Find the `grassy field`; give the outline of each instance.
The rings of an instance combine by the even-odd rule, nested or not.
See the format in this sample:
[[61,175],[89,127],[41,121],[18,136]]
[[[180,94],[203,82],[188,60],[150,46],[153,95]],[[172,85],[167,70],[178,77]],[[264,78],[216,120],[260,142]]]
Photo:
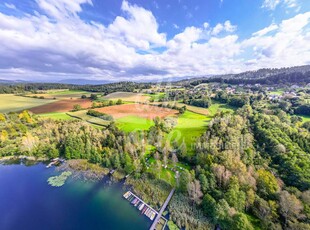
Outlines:
[[55,102],[55,100],[39,99],[24,97],[20,96],[16,96],[12,94],[1,94],[0,97],[0,112],[4,113],[20,111],[23,110],[28,109],[50,103]]
[[159,101],[159,100],[164,98],[166,94],[164,93],[159,93],[155,94],[145,94],[143,95],[150,97],[148,98],[154,101]]
[[299,116],[302,117],[304,123],[305,122],[309,122],[310,120],[310,116]]
[[151,120],[143,118],[136,116],[125,116],[127,117],[123,117],[116,120],[117,127],[126,132],[131,132],[137,130],[148,130],[151,126],[155,125],[154,124],[153,120]]
[[67,95],[78,94],[82,95],[83,94],[90,94],[89,92],[80,90],[64,90],[56,91],[50,90],[52,91],[47,91],[47,94],[56,95]]
[[270,93],[268,94],[275,95],[281,95],[285,92],[284,91],[283,89],[279,89],[277,90],[268,92]]
[[42,96],[47,99],[54,99],[54,98],[58,100],[64,99],[75,98],[81,98],[82,95],[90,96],[91,93],[86,91],[76,90],[49,90],[45,91],[39,92],[36,94],[30,94],[26,96],[35,96],[40,97]]
[[234,108],[226,105],[226,104],[217,103],[213,102],[212,106],[207,109],[203,109],[208,111],[207,116],[187,110],[186,112],[178,117],[178,124],[169,135],[170,140],[177,140],[180,144],[184,141],[186,145],[188,153],[193,153],[193,144],[195,144],[197,138],[201,136],[206,130],[208,122],[212,119],[215,114],[220,111],[229,111],[233,112]]
[[87,110],[83,110],[81,111],[73,112],[69,112],[68,114],[73,117],[83,120],[92,124],[102,126],[106,126],[110,124],[110,122],[102,119],[87,115]]
[[208,108],[210,118],[211,117],[213,117],[217,112],[224,111],[222,112],[228,111],[232,112],[237,109],[233,107],[226,104],[215,102],[217,101],[212,101],[212,105]]
[[41,114],[39,115],[40,117],[49,118],[57,120],[69,120],[74,119],[74,118],[70,116],[63,112],[53,112],[55,113],[51,113]]

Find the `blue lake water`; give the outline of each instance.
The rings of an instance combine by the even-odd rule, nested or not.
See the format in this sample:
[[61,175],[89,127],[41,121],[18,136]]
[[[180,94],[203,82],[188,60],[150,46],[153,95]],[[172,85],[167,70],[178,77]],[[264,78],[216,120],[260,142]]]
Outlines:
[[79,230],[85,229],[90,230],[105,229],[110,230],[114,229],[139,230],[144,230],[149,228],[151,223],[146,217],[142,215],[122,197],[123,192],[119,185],[115,185],[107,186],[102,183],[87,182],[69,179],[64,186],[58,188],[52,187],[47,183],[47,179],[51,176],[60,175],[52,168],[47,170],[44,164],[38,164],[33,166],[15,165],[0,165],[0,230],[7,230]]

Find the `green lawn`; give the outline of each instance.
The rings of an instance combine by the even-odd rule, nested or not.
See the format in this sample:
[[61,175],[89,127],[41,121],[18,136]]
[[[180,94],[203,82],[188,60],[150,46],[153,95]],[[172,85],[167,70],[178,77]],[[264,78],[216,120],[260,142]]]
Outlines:
[[136,116],[125,116],[127,117],[123,117],[116,120],[116,123],[117,127],[126,132],[130,132],[138,130],[147,130],[152,126],[154,125],[154,122],[151,120],[143,118]]
[[15,112],[24,110],[32,108],[38,106],[46,104],[53,102],[55,102],[55,100],[40,99],[25,97],[20,96],[16,96],[12,94],[0,94],[0,112],[2,113]]
[[55,112],[51,113],[47,113],[38,115],[41,117],[49,118],[57,120],[70,120],[74,119],[74,118],[70,116],[63,112]]

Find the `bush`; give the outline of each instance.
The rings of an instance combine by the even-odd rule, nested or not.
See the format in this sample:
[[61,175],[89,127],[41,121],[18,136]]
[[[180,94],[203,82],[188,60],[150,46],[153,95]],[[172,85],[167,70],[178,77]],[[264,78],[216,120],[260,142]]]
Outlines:
[[88,110],[87,115],[100,118],[104,120],[111,121],[113,121],[113,117],[110,115],[103,113],[100,112],[95,110]]

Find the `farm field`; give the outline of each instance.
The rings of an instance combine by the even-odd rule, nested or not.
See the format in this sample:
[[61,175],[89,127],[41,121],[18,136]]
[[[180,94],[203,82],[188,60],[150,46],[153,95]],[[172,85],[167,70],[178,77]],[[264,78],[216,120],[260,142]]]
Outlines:
[[125,116],[127,117],[123,117],[116,120],[116,123],[117,127],[126,132],[131,132],[137,130],[148,130],[151,126],[155,125],[154,124],[153,120],[148,119],[139,117],[137,116]]
[[112,93],[103,97],[104,100],[116,100],[121,99],[122,101],[133,102],[147,102],[149,99],[149,97],[143,94],[134,93],[128,92],[114,92],[116,93]]
[[136,116],[138,117],[152,120],[156,117],[164,118],[164,117],[176,115],[178,114],[178,111],[170,109],[164,108],[162,108],[155,106],[140,104],[125,104],[121,105],[117,105],[94,109],[97,111],[108,114],[112,116],[116,119],[129,116]]
[[3,113],[11,112],[15,112],[31,108],[48,104],[55,102],[54,100],[40,99],[24,97],[20,96],[16,96],[12,94],[1,94],[0,97],[0,112]]
[[74,105],[77,104],[81,105],[82,108],[87,108],[91,107],[92,103],[91,100],[85,99],[63,99],[65,100],[55,101],[54,102],[48,104],[35,107],[30,109],[30,111],[36,114],[48,113],[57,112],[68,112],[72,110]]
[[43,91],[36,94],[32,94],[26,95],[32,97],[32,96],[43,97],[46,99],[56,99],[58,100],[76,98],[81,98],[82,95],[90,96],[90,92],[83,91],[79,90],[46,90],[48,91]]
[[200,114],[205,115],[209,115],[209,112],[207,108],[198,107],[189,105],[183,103],[171,101],[167,101],[169,102],[154,102],[149,104],[153,105],[157,105],[161,104],[166,105],[170,105],[180,107],[186,106],[186,109],[189,111]]
[[70,120],[74,119],[74,118],[70,116],[63,112],[53,112],[55,113],[51,113],[41,114],[39,115],[40,117],[49,118],[57,120]]
[[87,115],[87,110],[81,110],[83,111],[71,112],[66,113],[68,114],[73,118],[75,118],[83,120],[92,124],[94,124],[98,125],[102,127],[102,126],[106,126],[110,124],[110,122],[102,119]]

